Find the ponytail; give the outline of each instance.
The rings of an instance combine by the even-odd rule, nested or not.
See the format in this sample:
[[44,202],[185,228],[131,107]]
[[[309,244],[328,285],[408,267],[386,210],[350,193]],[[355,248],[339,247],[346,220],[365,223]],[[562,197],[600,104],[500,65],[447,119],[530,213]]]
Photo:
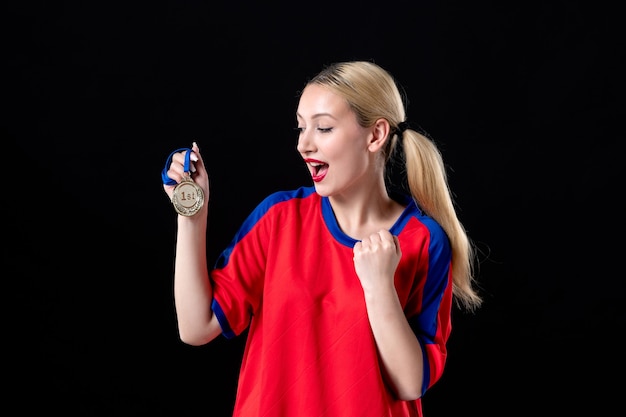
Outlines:
[[450,241],[452,249],[452,265],[453,291],[456,297],[457,305],[473,312],[482,302],[481,297],[472,289],[475,281],[474,272],[474,265],[475,251],[468,237],[465,229],[457,217],[441,153],[435,143],[422,134],[412,129],[406,129],[401,137],[404,150],[408,186],[413,197],[422,210],[440,224],[446,233]]

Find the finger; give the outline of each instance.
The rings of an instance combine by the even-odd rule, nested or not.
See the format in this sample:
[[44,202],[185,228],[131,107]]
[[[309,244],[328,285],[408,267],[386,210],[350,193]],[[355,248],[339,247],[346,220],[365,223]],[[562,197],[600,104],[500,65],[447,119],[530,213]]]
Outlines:
[[379,231],[371,234],[365,239],[369,244],[376,245],[381,243],[382,239]]
[[393,235],[393,238],[396,250],[396,253],[400,254],[401,252],[400,244],[399,242],[399,238],[395,235]]
[[177,153],[172,156],[172,162],[170,166],[170,168],[172,168],[182,173],[184,167],[186,155],[187,151],[182,151]]
[[194,170],[192,171],[195,172],[199,167],[206,171],[204,164],[203,159],[200,153],[199,148],[195,140],[192,144],[192,153],[190,157],[190,160],[194,162],[193,165]]
[[[198,156],[194,152],[190,151],[184,151],[176,153],[172,157],[172,163],[170,169],[177,173],[180,173],[181,179],[184,172],[195,173],[197,169],[195,161],[198,161]],[[186,162],[188,163],[188,171],[185,170],[185,166]],[[189,153],[189,156],[186,154]],[[188,156],[189,160],[187,161]]]
[[191,149],[190,160],[190,170],[192,173],[197,171],[195,164],[197,161],[198,163],[199,158],[197,154],[198,153],[198,149],[197,145],[194,141]]
[[379,240],[379,247],[386,250],[393,250],[396,254],[400,253],[399,250],[399,245],[397,237],[387,230],[380,230],[376,234]]
[[200,154],[199,148],[196,142],[194,141],[192,145],[192,153],[190,156],[190,160],[195,163],[196,163],[203,160]]
[[[185,165],[186,155],[187,151],[183,151],[172,155],[171,163],[167,172],[168,177],[180,184],[185,174]],[[195,168],[192,163],[189,163],[188,169],[192,174]]]
[[392,236],[393,236],[389,231],[385,229],[380,229],[377,234],[381,239],[381,240],[385,240],[389,241],[393,239]]

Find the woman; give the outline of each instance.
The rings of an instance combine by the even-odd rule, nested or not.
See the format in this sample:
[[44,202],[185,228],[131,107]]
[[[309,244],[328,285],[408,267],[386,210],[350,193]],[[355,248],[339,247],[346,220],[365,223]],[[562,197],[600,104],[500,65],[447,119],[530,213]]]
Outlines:
[[[372,62],[356,61],[331,64],[304,85],[297,108],[298,151],[310,170],[313,185],[271,194],[254,209],[211,269],[207,266],[206,251],[208,204],[202,204],[197,213],[178,215],[174,292],[180,339],[191,345],[204,345],[221,334],[230,339],[249,329],[239,379],[233,416],[340,416],[422,416],[421,396],[442,376],[447,353],[446,345],[451,329],[451,311],[454,301],[470,312],[481,305],[481,299],[473,287],[473,247],[456,215],[441,156],[434,143],[407,125],[402,98],[394,79],[387,71]],[[172,152],[163,173],[165,192],[173,199],[174,187],[189,175],[207,201],[209,196],[208,176],[198,146]],[[393,192],[388,169],[397,155],[404,158],[410,195]]]

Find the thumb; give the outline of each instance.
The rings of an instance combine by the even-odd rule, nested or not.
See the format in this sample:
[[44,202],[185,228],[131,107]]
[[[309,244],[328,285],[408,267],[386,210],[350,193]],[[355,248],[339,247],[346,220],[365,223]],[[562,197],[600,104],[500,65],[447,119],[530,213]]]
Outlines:
[[396,249],[396,253],[400,255],[401,255],[402,251],[401,250],[398,236],[394,234],[393,237]]
[[190,160],[195,164],[194,168],[197,168],[200,164],[204,169],[204,166],[202,158],[199,151],[199,148],[195,140],[192,144],[192,149],[191,147],[192,152],[190,156]]

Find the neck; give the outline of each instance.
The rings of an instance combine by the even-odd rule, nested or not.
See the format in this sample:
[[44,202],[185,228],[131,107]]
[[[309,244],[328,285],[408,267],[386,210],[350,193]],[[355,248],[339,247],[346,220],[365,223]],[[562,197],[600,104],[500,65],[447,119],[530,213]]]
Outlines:
[[384,183],[368,189],[362,188],[357,192],[347,195],[346,194],[330,196],[329,200],[338,223],[343,232],[355,239],[360,240],[382,229],[390,229],[402,212],[404,208],[401,204],[391,199],[387,192]]

